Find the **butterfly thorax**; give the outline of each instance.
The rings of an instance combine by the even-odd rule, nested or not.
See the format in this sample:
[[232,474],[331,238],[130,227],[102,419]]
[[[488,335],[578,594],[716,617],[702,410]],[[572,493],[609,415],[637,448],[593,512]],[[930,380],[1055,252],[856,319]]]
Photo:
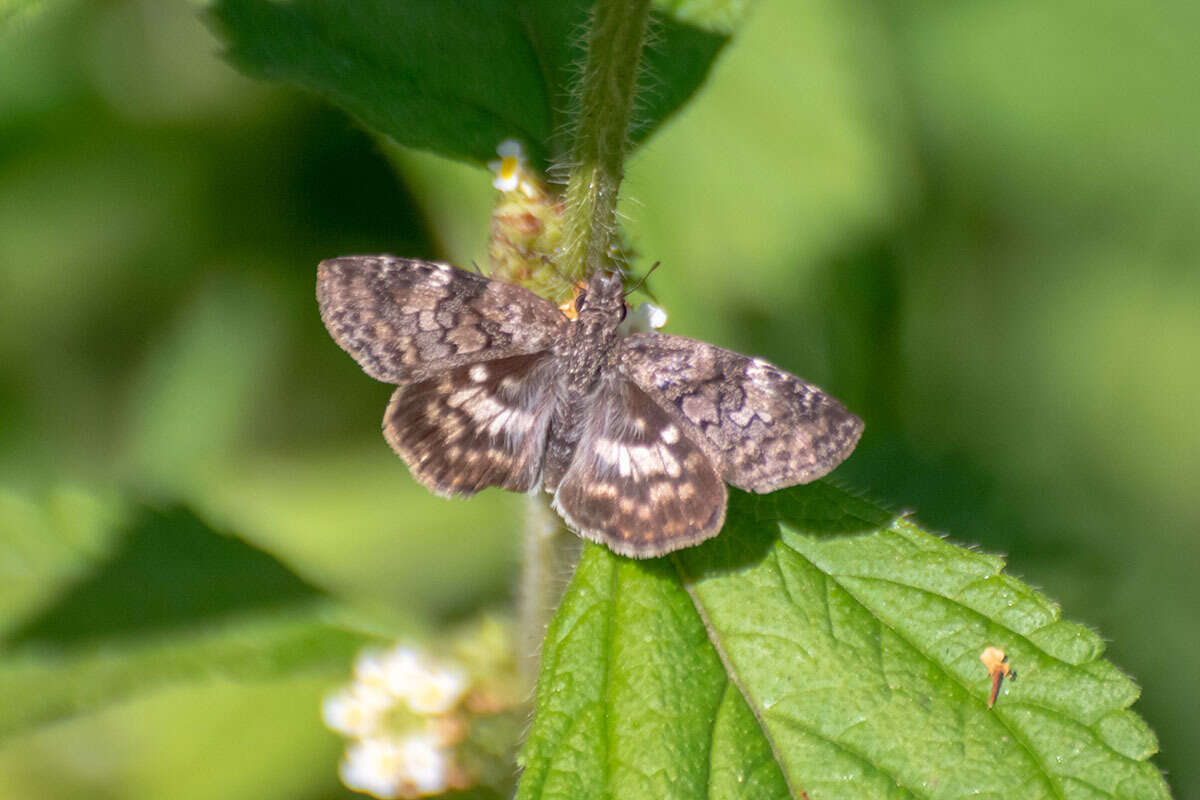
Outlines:
[[568,396],[586,396],[592,392],[619,338],[617,330],[624,315],[625,306],[623,282],[618,274],[599,273],[591,278],[586,289],[577,299],[577,317],[571,325],[568,335],[556,353],[565,363],[565,389]]

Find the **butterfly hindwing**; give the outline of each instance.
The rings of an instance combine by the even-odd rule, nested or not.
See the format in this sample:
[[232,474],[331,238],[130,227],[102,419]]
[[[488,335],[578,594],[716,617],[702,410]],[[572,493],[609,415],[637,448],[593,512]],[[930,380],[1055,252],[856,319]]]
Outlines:
[[552,303],[517,285],[497,281],[438,262],[381,255],[336,257],[322,262],[318,269],[317,296],[323,321],[337,343],[358,361],[367,373],[378,380],[396,384],[431,377],[443,369],[520,354],[545,351],[562,337],[568,321]]
[[817,479],[832,470],[852,452],[862,431],[862,421],[821,389],[758,358],[751,358],[688,338],[646,332],[625,338],[620,344],[619,369],[694,436],[716,465],[723,479],[736,487],[761,493]]
[[408,465],[416,480],[439,495],[469,495],[491,486],[522,492],[531,490],[540,480],[551,407],[549,374],[554,358],[546,352],[504,358],[455,367],[432,377],[402,385],[394,392],[383,421],[385,438]]
[[570,526],[585,537],[605,544],[615,552],[636,557],[654,557],[715,536],[723,524],[727,492],[708,457],[670,417],[647,394],[618,374],[604,377],[570,465],[557,487],[554,504]]

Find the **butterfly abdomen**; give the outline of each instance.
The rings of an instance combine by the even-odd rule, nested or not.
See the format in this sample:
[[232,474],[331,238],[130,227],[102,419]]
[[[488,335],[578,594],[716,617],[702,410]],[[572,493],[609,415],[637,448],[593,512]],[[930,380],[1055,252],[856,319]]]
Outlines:
[[542,485],[548,491],[554,491],[573,459],[580,440],[588,408],[589,396],[565,389],[558,397],[551,418],[548,434],[546,453],[542,477]]

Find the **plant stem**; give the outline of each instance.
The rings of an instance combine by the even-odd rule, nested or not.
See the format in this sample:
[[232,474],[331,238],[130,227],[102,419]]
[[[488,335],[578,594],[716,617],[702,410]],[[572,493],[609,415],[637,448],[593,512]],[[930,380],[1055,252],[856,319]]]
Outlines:
[[518,645],[520,649],[518,664],[521,680],[531,695],[537,679],[540,650],[547,626],[565,588],[567,571],[578,555],[578,539],[567,531],[558,515],[549,507],[548,495],[541,494],[527,498],[519,609]]
[[616,232],[616,210],[637,79],[650,11],[650,0],[597,0],[594,8],[585,70],[579,85],[572,123],[575,139],[571,155],[572,160],[566,193],[566,209],[563,251],[558,265],[561,273],[572,281],[583,279],[609,264],[609,249]]
[[[616,209],[639,66],[650,12],[650,0],[597,0],[593,12],[586,64],[577,93],[571,125],[575,135],[566,195],[563,248],[557,262],[560,274],[574,282],[610,266],[609,249],[616,232]],[[541,640],[564,587],[561,577],[578,552],[578,540],[568,533],[543,496],[530,498],[526,515],[520,605],[521,672],[531,690],[536,680]]]

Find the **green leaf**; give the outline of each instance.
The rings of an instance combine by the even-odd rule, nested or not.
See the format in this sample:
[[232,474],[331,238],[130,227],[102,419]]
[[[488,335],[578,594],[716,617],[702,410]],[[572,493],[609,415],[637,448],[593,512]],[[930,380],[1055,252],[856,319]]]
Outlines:
[[[268,0],[216,0],[209,17],[228,46],[227,57],[250,76],[287,82],[314,91],[350,112],[370,128],[406,145],[481,164],[494,157],[497,144],[514,137],[524,142],[534,163],[542,167],[565,153],[566,111],[570,105],[570,88],[583,56],[580,43],[590,4],[579,0],[295,0],[285,4]],[[726,31],[741,15],[722,6],[711,14],[695,14],[691,25],[669,12],[656,12],[656,38],[647,51],[645,68],[653,85],[643,95],[630,138],[639,144],[694,93],[729,36]]]
[[6,637],[0,650],[0,735],[93,709],[165,683],[214,676],[267,679],[315,669],[344,671],[357,650],[374,637],[335,624],[332,603],[318,590],[273,557],[238,538],[215,532],[188,510],[175,508],[164,511],[141,509],[105,557]]
[[740,694],[729,683],[688,596],[668,561],[637,562],[615,556],[602,547],[588,546],[543,643],[537,717],[520,759],[525,768],[517,798],[560,798],[619,797],[690,798],[710,796],[715,788],[743,785],[747,793],[738,796],[768,798],[786,796],[786,788],[766,742]]
[[59,655],[27,651],[0,655],[0,737],[64,718],[92,711],[129,697],[173,683],[219,677],[243,680],[268,680],[308,672],[345,673],[357,650],[378,639],[323,620],[321,614],[296,612],[261,615],[199,631],[138,642],[121,642],[113,646],[97,646]]
[[134,639],[206,625],[238,615],[298,606],[321,597],[322,593],[265,552],[235,537],[215,532],[191,512],[179,507],[161,511],[145,508],[121,538],[107,560],[6,638],[4,644],[12,648],[27,645],[55,649],[72,648],[101,639]]
[[[43,0],[0,0],[0,26],[5,26],[24,16],[30,16],[41,11],[44,4]],[[0,32],[4,32],[4,27],[0,27]]]
[[[634,562],[590,546],[546,638],[535,722],[524,752],[520,797],[612,796],[649,797],[741,796],[742,786],[761,787],[762,796],[796,796],[803,789],[811,799],[897,797],[1168,798],[1166,783],[1148,759],[1158,748],[1153,735],[1129,707],[1139,695],[1136,686],[1105,659],[1096,633],[1060,619],[1058,606],[1002,572],[1002,559],[957,547],[828,484],[819,483],[761,497],[733,492],[725,530],[715,540],[662,562]],[[994,709],[986,708],[991,682],[978,656],[988,645],[1004,649],[1020,680],[1007,682]],[[714,708],[719,689],[737,687],[743,724],[732,724]],[[697,627],[707,628],[708,642],[696,638]]]

